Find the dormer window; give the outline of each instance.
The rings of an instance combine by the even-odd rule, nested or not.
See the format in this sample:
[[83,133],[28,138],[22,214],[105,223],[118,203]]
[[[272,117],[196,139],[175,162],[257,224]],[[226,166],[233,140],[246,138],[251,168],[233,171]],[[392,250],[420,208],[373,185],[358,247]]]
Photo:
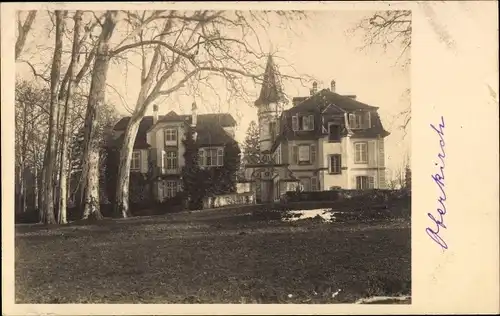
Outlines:
[[199,150],[199,165],[203,167],[219,167],[224,165],[224,152],[223,148],[203,148]]
[[314,115],[309,114],[305,115],[299,115],[301,114],[292,116],[292,130],[295,131],[310,131],[314,130]]
[[355,113],[350,113],[349,116],[349,124],[351,129],[359,129],[370,128],[371,126],[371,117],[370,112],[359,112]]

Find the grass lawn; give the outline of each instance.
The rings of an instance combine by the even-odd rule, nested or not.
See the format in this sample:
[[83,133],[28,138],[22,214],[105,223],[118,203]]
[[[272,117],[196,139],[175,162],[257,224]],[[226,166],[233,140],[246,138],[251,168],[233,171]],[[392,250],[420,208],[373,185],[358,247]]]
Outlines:
[[[410,260],[411,248],[409,223],[404,221],[365,224],[317,223],[313,221],[281,222],[256,222],[241,210],[236,214],[226,211],[213,211],[171,214],[167,216],[104,221],[94,225],[71,225],[49,229],[36,225],[16,225],[16,303],[345,303],[373,295],[410,295],[411,285]],[[340,289],[340,293],[332,298],[332,294]]]

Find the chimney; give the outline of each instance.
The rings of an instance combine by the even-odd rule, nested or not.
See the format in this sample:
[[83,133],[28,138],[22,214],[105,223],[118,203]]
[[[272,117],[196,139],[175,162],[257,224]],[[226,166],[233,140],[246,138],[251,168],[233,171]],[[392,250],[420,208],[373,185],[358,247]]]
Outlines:
[[155,104],[153,106],[153,126],[158,120],[158,106],[159,105]]
[[318,85],[316,81],[314,82],[313,82],[311,91],[311,95],[313,95],[317,93],[317,91]]
[[192,127],[196,127],[197,123],[197,107],[196,102],[193,102],[192,105],[192,120],[191,125]]
[[335,92],[336,88],[336,84],[335,80],[332,80],[331,83],[330,91],[335,93],[336,91]]
[[196,102],[193,102],[192,105],[192,114],[191,127],[193,134],[193,138],[196,142],[197,136],[196,128],[197,124],[197,107]]

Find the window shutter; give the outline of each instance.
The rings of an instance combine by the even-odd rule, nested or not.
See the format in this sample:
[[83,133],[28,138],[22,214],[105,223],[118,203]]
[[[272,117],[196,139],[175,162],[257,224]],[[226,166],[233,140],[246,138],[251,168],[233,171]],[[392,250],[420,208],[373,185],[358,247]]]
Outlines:
[[367,112],[366,117],[365,124],[365,128],[371,128],[371,113],[369,112]]
[[298,129],[298,117],[294,115],[293,117],[292,115],[292,129],[293,131],[297,131]]
[[349,124],[351,128],[355,126],[355,114],[351,113],[349,115]]
[[375,149],[376,141],[369,141],[368,144],[368,167],[376,167],[376,154]]
[[368,183],[368,187],[371,189],[374,189],[375,188],[374,183],[375,177],[368,177],[369,185]]
[[311,191],[317,191],[318,189],[318,178],[316,177],[311,177]]
[[298,147],[297,145],[293,145],[292,150],[292,161],[296,164],[298,164]]
[[309,126],[310,130],[314,130],[314,115],[309,115]]
[[223,166],[223,153],[224,153],[222,148],[218,148],[217,151],[217,165],[219,166]]
[[353,155],[355,163],[360,161],[362,157],[361,156],[361,152],[359,143],[354,143],[352,149],[353,147]]
[[384,167],[385,165],[385,160],[384,145],[384,141],[383,139],[379,139],[378,141],[379,157],[378,164],[380,167]]
[[311,145],[310,150],[310,158],[312,164],[313,162],[313,165],[316,161],[316,155],[317,157],[316,149],[316,145],[312,144],[314,145]]

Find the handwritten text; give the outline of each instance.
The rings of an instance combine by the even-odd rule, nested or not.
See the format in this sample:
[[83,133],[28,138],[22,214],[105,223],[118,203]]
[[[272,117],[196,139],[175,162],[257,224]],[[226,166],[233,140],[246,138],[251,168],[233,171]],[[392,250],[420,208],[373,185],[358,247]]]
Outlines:
[[438,187],[440,192],[438,199],[438,206],[436,210],[438,214],[437,218],[432,214],[428,212],[428,216],[432,221],[434,225],[426,228],[426,232],[431,239],[443,249],[448,249],[448,245],[439,234],[440,232],[440,228],[447,228],[444,222],[444,216],[446,213],[446,203],[445,180],[445,157],[446,159],[445,149],[444,131],[445,126],[444,119],[441,115],[441,121],[437,127],[432,124],[430,126],[439,136],[440,151],[437,157],[440,161],[435,163],[435,166],[439,166],[439,170],[440,171],[430,176]]

